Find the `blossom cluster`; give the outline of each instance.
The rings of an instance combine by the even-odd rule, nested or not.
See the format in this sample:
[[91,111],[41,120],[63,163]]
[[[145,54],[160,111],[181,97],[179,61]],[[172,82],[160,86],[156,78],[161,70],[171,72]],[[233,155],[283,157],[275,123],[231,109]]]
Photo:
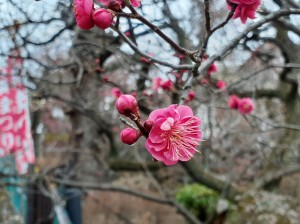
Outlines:
[[141,123],[138,105],[136,98],[131,95],[121,95],[116,102],[116,108],[120,114],[130,118],[132,120],[137,124],[138,128],[126,128],[121,131],[120,137],[122,142],[129,145],[134,144],[142,135],[147,138],[145,145],[149,153],[157,160],[162,162],[166,165],[173,165],[180,161],[189,161],[197,151],[197,147],[199,144],[202,137],[202,133],[200,129],[201,119],[194,115],[190,107],[182,105],[177,105],[173,104],[166,108],[154,110],[154,111],[150,113],[149,118],[143,124]]
[[[95,6],[93,0],[75,0],[74,12],[76,19],[77,25],[82,29],[87,30],[93,28],[95,25],[100,28],[103,29],[109,28],[112,25],[114,16],[115,16],[114,12],[120,12],[125,6],[124,0],[99,0],[100,3],[108,8],[101,8],[95,9]],[[140,7],[140,0],[130,0],[132,7]]]
[[255,108],[254,102],[253,102],[251,98],[239,98],[238,96],[234,95],[230,95],[228,101],[228,106],[229,108],[238,110],[241,114],[248,114],[252,113]]

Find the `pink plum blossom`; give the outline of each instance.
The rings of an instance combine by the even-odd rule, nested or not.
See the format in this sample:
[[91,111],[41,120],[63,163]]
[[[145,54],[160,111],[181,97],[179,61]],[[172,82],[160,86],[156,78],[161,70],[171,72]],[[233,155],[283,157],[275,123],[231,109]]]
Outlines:
[[153,80],[152,88],[156,93],[160,87],[161,89],[161,85],[163,81],[162,78],[158,77],[155,77]]
[[94,26],[94,22],[92,17],[94,10],[94,4],[92,0],[75,0],[74,11],[75,16],[77,24],[81,29],[86,30],[90,29]]
[[185,103],[187,103],[193,100],[194,98],[195,100],[196,94],[193,90],[190,90],[186,100],[185,99]]
[[[208,76],[209,76],[213,73],[217,72],[217,67],[214,63],[212,64],[211,64],[207,71]],[[203,58],[204,62],[206,59],[207,61],[208,55],[204,54]]]
[[102,77],[103,82],[108,83],[110,81],[108,76],[104,75]]
[[230,95],[228,101],[228,107],[232,109],[238,109],[239,104],[240,100],[240,98],[236,95],[232,94],[234,95]]
[[[115,87],[111,89],[111,92],[113,96],[117,99],[118,98],[123,94],[121,90],[119,89],[121,88]],[[104,78],[103,80],[105,81]]]
[[140,7],[141,3],[141,0],[130,0],[132,6],[135,7]]
[[93,19],[96,26],[102,29],[106,29],[110,27],[113,21],[114,14],[110,11],[106,9],[100,8],[98,9],[96,9],[93,14]]
[[131,128],[126,128],[122,130],[120,134],[120,138],[123,143],[130,145],[134,144],[139,138],[141,136],[141,132],[138,130]]
[[167,108],[154,110],[149,116],[149,120],[153,121],[153,126],[146,141],[145,145],[149,152],[156,160],[161,161],[166,165],[173,165],[180,161],[187,161],[191,159],[197,150],[196,148],[199,144],[202,137],[202,133],[200,129],[201,119],[195,116],[194,116],[193,112],[190,107],[182,105],[171,105]]
[[209,76],[213,73],[217,72],[217,67],[214,63],[208,68],[208,72],[207,73]]
[[246,22],[248,18],[253,19],[255,18],[255,13],[258,7],[261,3],[261,0],[230,0],[230,2],[231,4],[228,4],[229,10],[232,7],[232,3],[237,5],[237,7],[234,13],[233,19],[240,18],[242,22],[242,23],[246,23]]
[[242,114],[250,114],[255,108],[255,106],[251,98],[242,98],[239,102],[238,107],[238,111]]
[[161,84],[161,88],[166,91],[172,90],[174,86],[173,82],[170,80],[168,80],[166,81]]
[[204,78],[200,80],[200,83],[203,85],[207,85],[209,82],[209,80],[205,78]]
[[226,89],[227,85],[225,81],[223,80],[219,80],[218,82],[217,80],[216,87],[221,90],[222,90]]
[[134,96],[127,94],[123,95],[122,95],[117,99],[116,103],[116,107],[119,113],[127,117],[131,117],[133,115],[139,116],[139,112],[138,105],[136,98]]

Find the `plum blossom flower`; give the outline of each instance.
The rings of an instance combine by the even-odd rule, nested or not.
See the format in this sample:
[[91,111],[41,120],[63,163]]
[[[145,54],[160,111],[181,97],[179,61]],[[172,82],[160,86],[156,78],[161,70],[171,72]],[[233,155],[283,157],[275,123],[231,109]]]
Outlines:
[[96,26],[102,29],[106,29],[110,27],[113,21],[114,14],[110,11],[106,9],[102,8],[99,8],[95,10],[93,14],[93,19]]
[[108,76],[107,75],[103,75],[102,78],[102,79],[104,83],[108,83],[110,80]]
[[246,23],[246,22],[248,18],[253,19],[255,18],[255,13],[258,7],[261,3],[261,0],[230,0],[230,2],[228,2],[232,4],[228,4],[228,8],[231,9],[233,3],[237,5],[236,9],[234,13],[233,19],[240,18],[242,22],[242,23]]
[[141,132],[138,130],[131,128],[126,128],[122,130],[120,134],[120,138],[123,143],[130,145],[134,144],[140,137],[141,136]]
[[156,160],[161,161],[166,165],[173,165],[180,161],[187,161],[191,159],[197,150],[196,148],[199,144],[202,137],[202,133],[200,129],[201,119],[195,116],[194,116],[193,112],[190,107],[182,105],[171,105],[167,108],[154,110],[149,116],[149,120],[153,121],[153,125],[145,144],[145,145],[149,152]]
[[111,92],[113,96],[117,99],[123,94],[121,90],[119,89],[121,88],[115,87],[111,89]]
[[207,85],[209,82],[209,80],[205,78],[202,78],[200,81],[201,84],[203,85]]
[[122,95],[117,99],[116,103],[116,107],[119,113],[127,117],[132,117],[130,116],[135,115],[139,117],[139,113],[138,104],[136,99],[134,96],[127,94],[123,95]]
[[[212,64],[211,64],[207,71],[207,75],[210,76],[212,75],[210,74],[217,72],[217,67],[214,63]],[[208,56],[207,54],[204,54],[203,59],[203,61],[207,60]]]
[[92,0],[75,0],[74,11],[75,16],[77,24],[81,29],[86,30],[90,29],[94,26],[94,22],[92,17],[94,10],[94,4]]
[[218,82],[217,80],[216,87],[221,90],[225,90],[227,86],[226,82],[223,80],[219,80]]
[[196,94],[193,90],[190,90],[188,95],[185,101],[185,103],[187,103],[193,100],[194,98],[195,100]]
[[130,0],[132,6],[135,7],[140,7],[141,3],[141,0]]
[[255,108],[255,106],[251,98],[242,98],[239,102],[238,107],[238,111],[242,114],[250,114]]
[[166,91],[172,90],[174,86],[173,82],[170,80],[168,80],[162,83],[161,84],[161,88]]
[[158,77],[155,77],[153,80],[153,82],[152,87],[153,91],[157,92],[159,88],[160,88],[163,81],[162,78]]
[[213,73],[216,73],[217,71],[217,67],[214,63],[211,65],[210,66],[208,69],[207,73],[209,76]]
[[234,95],[230,95],[228,101],[228,107],[232,109],[238,109],[239,104],[240,100],[240,98],[236,95],[232,94]]

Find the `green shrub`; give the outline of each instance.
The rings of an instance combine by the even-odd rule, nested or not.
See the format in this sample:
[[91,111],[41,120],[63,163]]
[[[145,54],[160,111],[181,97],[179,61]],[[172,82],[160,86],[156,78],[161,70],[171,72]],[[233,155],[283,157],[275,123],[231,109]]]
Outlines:
[[182,204],[188,209],[196,216],[203,220],[207,219],[206,218],[214,213],[217,202],[219,198],[219,197],[218,193],[202,185],[198,184],[192,184],[182,187],[176,194],[176,200],[180,203]]

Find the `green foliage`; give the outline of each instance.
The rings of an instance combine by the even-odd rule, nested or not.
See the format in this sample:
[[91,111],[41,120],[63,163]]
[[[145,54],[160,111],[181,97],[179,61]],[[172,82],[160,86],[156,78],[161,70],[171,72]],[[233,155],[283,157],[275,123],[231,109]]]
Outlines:
[[183,188],[179,189],[179,190],[176,195],[176,200],[181,203],[198,217],[202,215],[204,215],[200,213],[205,213],[205,216],[209,216],[213,214],[215,210],[216,204],[219,198],[219,197],[218,193],[202,185],[198,184],[193,184],[185,186]]

